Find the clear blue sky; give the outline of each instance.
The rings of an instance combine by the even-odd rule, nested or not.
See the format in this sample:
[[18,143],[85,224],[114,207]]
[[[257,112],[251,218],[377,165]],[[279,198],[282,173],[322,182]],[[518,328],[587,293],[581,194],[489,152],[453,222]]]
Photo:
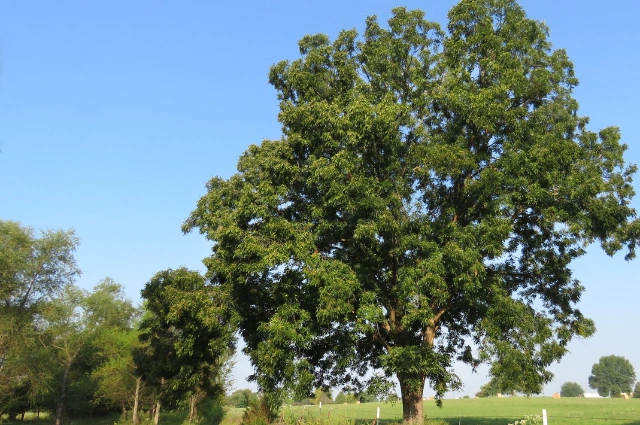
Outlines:
[[[427,18],[445,24],[451,0],[394,3],[387,1],[189,1],[40,1],[0,0],[0,219],[11,219],[37,229],[75,228],[81,242],[76,258],[84,273],[77,284],[88,289],[108,275],[125,286],[129,297],[137,302],[144,283],[158,270],[183,266],[203,270],[201,261],[209,252],[209,244],[199,235],[182,236],[180,226],[204,191],[204,183],[213,175],[228,177],[234,173],[237,158],[249,145],[280,136],[276,95],[266,80],[269,66],[283,59],[297,58],[297,41],[305,34],[323,32],[334,38],[341,28],[363,28],[365,17],[374,14],[386,22],[392,7],[400,5],[425,10]],[[583,115],[591,116],[591,130],[618,124],[629,147],[627,160],[640,164],[640,100],[638,19],[640,2],[633,0],[525,0],[521,3],[533,19],[546,21],[555,48],[566,48],[582,84],[574,91]],[[640,375],[640,340],[635,332],[640,316],[640,259],[628,264],[620,256],[610,259],[594,248],[574,266],[575,275],[588,288],[580,305],[584,313],[595,320],[599,331],[593,338],[571,344],[571,354],[553,368],[557,378],[545,388],[546,395],[558,390],[564,381],[576,381],[585,388],[592,364],[605,354],[623,355],[630,360]],[[473,375],[462,366],[457,370],[466,384],[465,391],[451,395],[473,394],[487,379],[485,369]],[[243,378],[250,373],[246,359],[238,359],[236,388],[248,387]]]

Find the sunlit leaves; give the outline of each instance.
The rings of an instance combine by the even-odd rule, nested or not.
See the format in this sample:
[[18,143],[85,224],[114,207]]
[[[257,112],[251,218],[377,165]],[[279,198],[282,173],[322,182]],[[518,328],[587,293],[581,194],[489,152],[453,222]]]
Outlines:
[[251,146],[238,162],[238,173],[227,180],[213,178],[183,230],[199,229],[213,243],[211,256],[205,259],[210,279],[229,293],[261,387],[269,391],[298,393],[329,385],[364,385],[366,371],[373,368],[400,379],[403,390],[420,392],[425,381],[440,395],[460,384],[450,366],[456,357],[476,367],[479,361],[489,361],[501,387],[536,393],[552,377],[546,368],[564,354],[571,338],[591,336],[595,325],[575,307],[584,289],[571,275],[570,262],[585,253],[585,246],[598,241],[609,255],[627,247],[629,259],[634,256],[640,225],[629,203],[634,194],[630,183],[636,167],[625,164],[618,128],[610,127],[596,134],[586,129],[588,119],[579,117],[572,91],[578,82],[566,51],[552,49],[545,24],[527,18],[523,10],[512,0],[463,0],[450,11],[447,30],[425,19],[422,12],[396,8],[385,29],[371,16],[361,36],[354,30],[342,31],[333,42],[325,35],[308,35],[299,42],[301,58],[273,65],[268,78],[278,92],[283,139]]

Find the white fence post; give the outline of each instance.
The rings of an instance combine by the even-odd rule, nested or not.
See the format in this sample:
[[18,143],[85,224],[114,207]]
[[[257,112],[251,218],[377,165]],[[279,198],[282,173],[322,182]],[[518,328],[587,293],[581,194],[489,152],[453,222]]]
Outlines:
[[546,409],[542,409],[542,417],[543,425],[548,425],[547,418],[547,414]]
[[380,407],[377,407],[377,411],[376,418],[378,420],[380,416]]

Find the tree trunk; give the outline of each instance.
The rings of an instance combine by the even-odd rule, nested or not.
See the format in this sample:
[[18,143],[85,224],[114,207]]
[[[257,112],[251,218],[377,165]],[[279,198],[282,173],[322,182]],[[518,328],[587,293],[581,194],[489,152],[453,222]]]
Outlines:
[[421,423],[424,421],[423,406],[423,392],[425,380],[424,376],[399,375],[398,378],[400,385],[403,410],[403,419],[404,423]]
[[55,419],[55,425],[62,425],[62,421],[64,410],[64,401],[66,394],[66,387],[71,365],[71,361],[68,361],[65,365],[65,367],[62,379],[61,386],[60,395],[57,403]]
[[189,420],[188,418],[189,423],[192,423],[197,413],[196,414],[196,409],[197,399],[196,395],[192,395],[191,397],[190,395],[190,403]]
[[159,423],[160,408],[161,406],[159,399],[156,404],[154,418],[154,425],[158,425]]
[[140,420],[138,415],[139,405],[140,394],[141,384],[141,379],[139,376],[136,380],[136,387],[134,395],[134,405],[132,411],[132,421],[134,425],[140,424]]

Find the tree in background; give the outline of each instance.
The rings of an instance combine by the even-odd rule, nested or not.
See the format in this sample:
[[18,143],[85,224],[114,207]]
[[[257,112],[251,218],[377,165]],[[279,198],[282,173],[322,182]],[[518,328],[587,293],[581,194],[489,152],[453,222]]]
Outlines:
[[46,303],[59,294],[64,286],[72,283],[80,271],[76,265],[74,253],[78,243],[78,239],[72,230],[43,231],[37,232],[16,222],[0,220],[0,391],[3,395],[0,399],[0,411],[8,410],[3,400],[10,400],[12,413],[20,405],[21,409],[28,405],[35,407],[48,390],[48,384],[51,376],[41,352],[34,330],[35,316]]
[[621,356],[612,355],[601,357],[598,363],[593,364],[591,374],[588,379],[589,387],[597,390],[598,394],[603,397],[619,397],[622,392],[631,393],[633,383],[636,379],[636,375],[633,367],[627,359]]
[[87,319],[97,327],[96,333],[92,339],[91,343],[93,351],[92,355],[96,364],[92,369],[91,376],[96,388],[94,396],[96,402],[103,402],[108,406],[122,409],[125,419],[127,409],[131,410],[133,424],[139,423],[138,413],[141,399],[145,392],[145,384],[137,373],[133,357],[133,353],[140,345],[137,328],[140,313],[126,297],[122,286],[109,278],[105,278],[94,287],[92,293],[88,295],[84,303],[87,310]]
[[475,396],[482,398],[496,396],[499,394],[508,394],[515,395],[518,393],[524,393],[526,394],[531,392],[538,393],[542,391],[542,387],[536,388],[535,391],[529,391],[523,386],[512,380],[505,380],[498,376],[493,376],[485,385],[481,386],[480,391]]
[[299,43],[301,58],[272,66],[268,78],[278,92],[283,138],[249,147],[238,162],[238,173],[227,179],[213,178],[183,228],[186,232],[197,229],[212,241],[212,255],[205,260],[211,282],[230,296],[231,307],[240,314],[240,330],[256,373],[255,379],[274,410],[288,392],[307,395],[317,387],[367,387],[367,370],[376,369],[399,381],[405,421],[422,420],[422,393],[426,383],[435,390],[438,403],[446,391],[461,388],[452,367],[457,358],[474,367],[483,361],[491,364],[490,372],[505,386],[535,394],[553,376],[546,368],[565,354],[573,337],[589,337],[596,328],[576,307],[584,288],[571,274],[570,262],[585,254],[585,246],[598,241],[609,256],[626,247],[628,260],[634,257],[640,226],[630,202],[634,194],[631,183],[636,167],[625,164],[619,130],[613,126],[596,133],[587,130],[588,118],[580,116],[572,92],[578,81],[565,51],[552,49],[544,23],[529,19],[513,0],[463,0],[450,11],[447,29],[425,20],[422,12],[396,8],[385,29],[371,16],[361,37],[355,30],[342,31],[332,43],[324,34],[305,36]]
[[44,347],[50,354],[53,363],[56,364],[54,386],[58,389],[55,393],[57,397],[54,417],[55,425],[61,425],[63,417],[69,384],[73,381],[72,376],[72,369],[86,351],[92,330],[83,319],[82,303],[86,295],[82,290],[72,285],[66,285],[63,291],[60,295],[49,302],[42,308],[41,317],[39,321],[40,333],[38,337]]
[[[85,414],[90,413],[92,408],[100,405],[101,400],[108,402],[130,388],[124,387],[104,398],[105,379],[117,380],[116,370],[111,368],[109,377],[99,371],[112,362],[119,362],[116,353],[123,347],[118,347],[119,339],[111,337],[118,332],[122,333],[133,332],[132,328],[137,312],[130,301],[125,298],[122,286],[116,283],[111,278],[106,278],[97,284],[90,293],[71,285],[66,285],[60,294],[42,305],[36,319],[37,338],[48,359],[49,365],[47,369],[51,375],[51,392],[55,397],[54,417],[56,425],[60,424],[65,413]],[[132,350],[130,345],[124,349]]]
[[205,279],[197,272],[181,268],[159,272],[147,283],[142,291],[146,312],[140,324],[140,341],[145,345],[134,352],[134,360],[142,377],[157,389],[156,415],[162,402],[176,403],[188,397],[190,401],[190,421],[195,419],[197,401],[204,392],[214,399],[224,394],[224,386],[227,381],[225,363],[230,360],[235,341],[233,316],[224,293],[206,284]]
[[38,235],[33,229],[21,226],[18,222],[0,220],[0,283],[0,301],[3,305],[2,313],[6,312],[10,309],[17,310],[23,310],[34,307],[56,295],[66,285],[71,283],[80,272],[75,263],[74,252],[78,244],[78,240],[73,230],[63,231],[42,231]]
[[560,393],[561,397],[581,397],[584,395],[584,391],[580,385],[574,382],[565,382],[561,387]]
[[335,404],[342,404],[347,403],[346,398],[346,396],[344,392],[340,391],[336,396],[335,400]]
[[239,408],[246,408],[258,400],[258,394],[248,389],[235,390],[231,395],[226,398],[225,403],[228,406]]
[[313,403],[316,404],[322,403],[324,405],[333,403],[333,399],[331,394],[330,391],[319,388],[317,388],[314,392]]
[[634,388],[633,395],[634,398],[640,398],[640,382],[636,382],[636,384]]

